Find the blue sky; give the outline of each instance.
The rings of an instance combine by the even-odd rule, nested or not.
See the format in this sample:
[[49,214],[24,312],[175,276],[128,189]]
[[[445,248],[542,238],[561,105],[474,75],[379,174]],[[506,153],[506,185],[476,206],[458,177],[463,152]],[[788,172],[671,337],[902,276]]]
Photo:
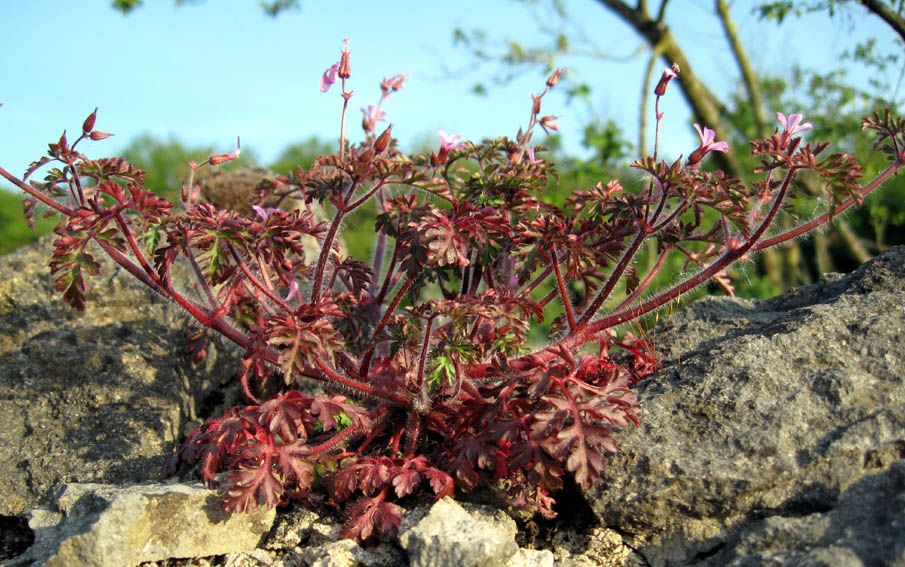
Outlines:
[[[493,64],[480,65],[463,49],[452,45],[453,28],[483,28],[498,42],[510,37],[527,44],[539,42],[538,24],[556,21],[511,0],[464,1],[456,3],[413,1],[381,2],[350,0],[340,3],[304,0],[302,9],[271,19],[262,13],[255,0],[215,0],[176,7],[172,0],[146,0],[146,5],[125,17],[110,7],[110,0],[39,0],[21,3],[6,0],[0,10],[4,24],[4,52],[0,59],[0,165],[18,175],[66,128],[74,139],[84,118],[98,106],[97,129],[117,134],[106,141],[86,143],[81,149],[95,158],[116,153],[136,136],[146,132],[162,139],[172,136],[190,145],[212,145],[225,152],[233,149],[237,134],[266,164],[289,144],[315,135],[327,141],[337,139],[341,104],[338,88],[322,95],[318,88],[321,72],[339,58],[342,37],[350,37],[353,99],[349,131],[353,140],[361,137],[359,108],[378,101],[380,79],[398,73],[409,73],[409,81],[384,107],[403,148],[435,139],[439,129],[471,139],[514,134],[528,120],[531,93],[542,90],[544,77],[531,71],[506,86],[493,87],[485,98],[472,94],[471,86],[479,81],[491,84],[500,67]],[[887,42],[893,37],[882,22],[854,8],[858,26],[855,35],[840,21],[818,16],[789,21],[781,28],[751,16],[751,1],[735,1],[732,11],[757,70],[788,71],[797,60],[823,70],[833,67],[842,48],[856,37],[875,36]],[[699,74],[720,94],[732,89],[737,77],[709,0],[684,0],[670,3],[669,21]],[[593,86],[592,108],[599,117],[616,119],[633,141],[637,139],[638,101],[646,55],[626,61],[595,61],[575,56],[560,61],[574,70],[574,77]],[[599,49],[618,56],[632,53],[640,43],[628,28],[593,0],[576,0],[565,4]],[[697,140],[680,97],[674,90],[662,106],[666,114],[662,152],[669,154],[687,153]],[[560,92],[544,100],[544,113],[559,115],[566,148],[578,153],[581,127],[591,115],[583,104],[568,105]]]

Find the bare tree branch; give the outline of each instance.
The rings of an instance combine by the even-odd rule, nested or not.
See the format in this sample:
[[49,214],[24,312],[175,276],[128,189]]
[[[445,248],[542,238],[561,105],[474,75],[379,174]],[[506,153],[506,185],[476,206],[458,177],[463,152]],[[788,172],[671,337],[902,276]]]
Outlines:
[[877,15],[882,19],[905,41],[905,19],[900,13],[893,10],[891,6],[881,0],[858,0],[866,9]]
[[[661,52],[668,63],[677,63],[681,70],[678,83],[685,99],[689,105],[696,121],[713,129],[717,138],[723,140],[727,139],[726,132],[722,125],[721,116],[725,109],[720,101],[696,75],[690,62],[676,40],[670,29],[663,22],[652,19],[645,9],[646,3],[640,2],[637,8],[633,9],[621,0],[596,0],[615,13],[628,24],[650,45],[657,51]],[[714,156],[718,165],[728,174],[735,177],[740,177],[740,169],[734,157],[728,153],[718,153]]]
[[748,100],[753,112],[757,137],[765,137],[770,135],[766,125],[767,121],[764,112],[764,107],[757,76],[751,66],[744,48],[738,36],[737,29],[734,22],[730,17],[729,10],[725,0],[715,0],[716,9],[719,19],[732,50],[733,55],[740,70],[748,95]]

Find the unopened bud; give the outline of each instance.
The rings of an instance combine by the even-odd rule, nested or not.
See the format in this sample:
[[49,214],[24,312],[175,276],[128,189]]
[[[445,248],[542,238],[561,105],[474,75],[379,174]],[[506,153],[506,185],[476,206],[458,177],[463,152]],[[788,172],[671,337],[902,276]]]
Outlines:
[[392,125],[389,125],[384,131],[376,140],[374,144],[374,149],[378,154],[383,152],[388,147],[391,137],[391,133]]
[[113,136],[113,134],[99,131],[91,131],[89,135],[91,140],[96,141],[104,139],[108,137]]
[[546,85],[551,88],[555,86],[560,78],[564,73],[568,71],[568,67],[566,67],[561,69],[557,68],[546,81]]
[[537,96],[533,95],[532,94],[533,105],[532,109],[532,113],[536,115],[539,114],[541,107],[541,98]]
[[97,108],[87,117],[83,123],[83,134],[87,134],[87,133],[91,132],[94,126],[96,118]]
[[343,42],[343,48],[337,76],[346,79],[350,78],[351,74],[350,65],[350,55],[348,47],[349,39],[344,37]]

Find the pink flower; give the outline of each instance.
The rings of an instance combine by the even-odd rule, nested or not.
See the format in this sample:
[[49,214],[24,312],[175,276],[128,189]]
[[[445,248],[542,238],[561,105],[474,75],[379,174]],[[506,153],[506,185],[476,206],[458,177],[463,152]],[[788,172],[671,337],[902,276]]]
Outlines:
[[387,79],[385,78],[380,85],[383,97],[388,98],[390,93],[397,91],[404,87],[404,84],[408,77],[408,74],[397,74]]
[[385,111],[379,109],[374,105],[368,105],[368,108],[361,108],[363,115],[363,126],[366,131],[371,132],[375,130],[378,121],[385,121]]
[[337,80],[340,63],[338,62],[328,68],[322,75],[320,89],[322,93],[326,93]]
[[783,136],[787,138],[799,132],[809,130],[813,127],[811,123],[800,124],[804,116],[800,114],[791,114],[787,117],[781,112],[777,112],[777,116],[784,129]]
[[344,38],[342,51],[340,61],[332,65],[326,69],[321,78],[321,84],[320,89],[322,93],[326,93],[338,78],[350,78],[349,52],[348,45],[349,41],[348,38]]
[[677,77],[680,70],[677,63],[673,63],[671,67],[664,68],[663,73],[654,91],[656,96],[662,96],[664,95],[668,84],[670,80]]
[[271,214],[280,210],[281,209],[275,208],[263,208],[258,205],[252,205],[252,209],[258,214],[265,223],[268,219]]
[[528,161],[532,164],[538,164],[543,162],[543,159],[535,159],[535,151],[533,148],[529,148],[526,152],[528,156]]
[[465,143],[461,141],[461,137],[458,135],[449,135],[441,130],[437,132],[441,139],[441,146],[444,151],[447,152],[465,147]]
[[290,284],[287,294],[284,300],[288,302],[298,291],[298,285],[295,279],[293,279]]
[[694,151],[689,157],[687,163],[689,167],[695,166],[708,152],[712,151],[729,152],[729,145],[724,141],[714,142],[715,136],[715,132],[709,128],[705,127],[702,131],[700,126],[695,123],[694,127],[697,131],[701,140],[701,144],[699,148]]

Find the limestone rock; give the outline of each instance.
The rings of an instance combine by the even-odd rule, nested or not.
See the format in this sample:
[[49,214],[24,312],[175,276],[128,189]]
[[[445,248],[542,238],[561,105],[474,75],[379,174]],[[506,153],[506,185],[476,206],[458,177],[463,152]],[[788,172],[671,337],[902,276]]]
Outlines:
[[96,255],[103,265],[100,277],[92,278],[85,312],[71,310],[54,290],[48,266],[55,235],[49,235],[32,245],[0,258],[0,516],[16,516],[46,500],[64,482],[134,483],[156,479],[167,456],[172,454],[185,427],[207,395],[224,382],[234,379],[239,357],[230,349],[212,346],[207,361],[200,367],[191,367],[179,353],[185,346],[184,316],[178,308],[148,290],[124,270],[118,269],[100,249]]
[[439,565],[454,567],[495,567],[504,565],[520,550],[515,541],[516,527],[513,520],[501,512],[484,507],[476,506],[469,512],[460,504],[446,496],[432,506],[429,513],[412,526],[401,532],[398,542],[408,554],[411,567],[425,567]]
[[849,275],[832,275],[824,281],[763,302],[724,298],[706,298],[674,316],[657,331],[658,344],[665,349],[664,371],[637,386],[643,409],[641,428],[619,432],[621,453],[611,458],[603,479],[586,495],[603,525],[620,531],[651,565],[905,565],[905,304],[905,247],[887,251]]
[[74,484],[66,486],[53,507],[33,510],[30,524],[36,535],[36,542],[26,553],[7,564],[13,567],[29,565],[52,567],[65,567],[76,565],[87,567],[131,567],[142,562],[184,557],[201,557],[254,549],[268,532],[274,520],[275,510],[259,508],[249,514],[228,514],[222,508],[217,493],[200,485],[166,484],[138,485],[123,488],[89,484]]

